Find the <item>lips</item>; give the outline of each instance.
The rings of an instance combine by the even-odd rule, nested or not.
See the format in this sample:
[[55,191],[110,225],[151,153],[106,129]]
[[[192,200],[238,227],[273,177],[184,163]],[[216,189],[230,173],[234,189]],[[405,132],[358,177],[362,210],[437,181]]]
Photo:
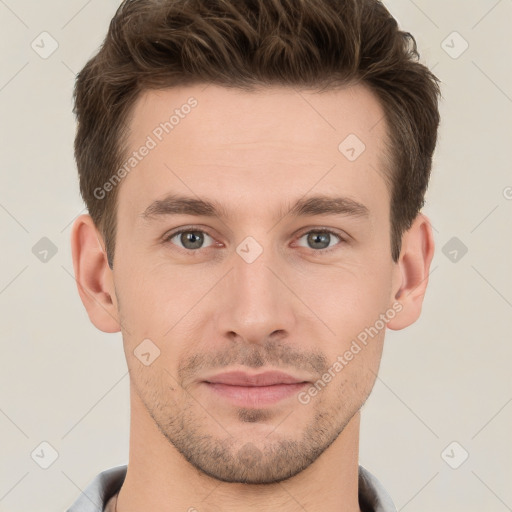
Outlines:
[[234,371],[215,375],[206,379],[202,383],[211,395],[238,407],[255,408],[260,408],[276,404],[295,395],[309,383],[305,380],[279,371],[269,371],[254,375],[239,371]]
[[277,371],[268,371],[260,374],[252,375],[239,371],[235,371],[218,374],[206,379],[205,382],[216,384],[222,384],[236,386],[252,387],[261,386],[270,386],[282,384],[295,384],[307,382],[306,380],[294,377],[283,372]]

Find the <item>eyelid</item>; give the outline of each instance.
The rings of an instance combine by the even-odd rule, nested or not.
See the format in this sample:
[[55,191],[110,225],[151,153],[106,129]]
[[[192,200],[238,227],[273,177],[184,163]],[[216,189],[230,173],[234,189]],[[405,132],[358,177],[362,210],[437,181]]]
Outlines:
[[352,238],[346,232],[325,226],[308,226],[301,229],[298,236],[299,238],[310,232],[322,232],[320,233],[326,232],[334,235],[338,237],[343,240],[348,241],[349,238]]

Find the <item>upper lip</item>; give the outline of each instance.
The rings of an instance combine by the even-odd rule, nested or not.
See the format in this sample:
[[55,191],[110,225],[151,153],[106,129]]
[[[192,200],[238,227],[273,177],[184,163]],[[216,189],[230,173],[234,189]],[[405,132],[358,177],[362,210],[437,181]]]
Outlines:
[[281,384],[290,384],[306,382],[304,379],[296,378],[286,373],[278,371],[268,371],[258,374],[253,375],[240,371],[233,371],[231,372],[220,373],[206,379],[205,382],[212,383],[218,383],[239,386],[267,386]]

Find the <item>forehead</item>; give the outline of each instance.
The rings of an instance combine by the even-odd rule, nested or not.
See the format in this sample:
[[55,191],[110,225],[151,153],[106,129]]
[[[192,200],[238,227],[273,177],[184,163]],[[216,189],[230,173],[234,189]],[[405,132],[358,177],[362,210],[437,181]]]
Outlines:
[[176,191],[211,198],[213,193],[218,200],[233,205],[238,201],[240,207],[253,208],[264,198],[267,203],[280,200],[288,192],[295,197],[311,191],[327,194],[335,188],[362,202],[377,198],[386,205],[389,200],[385,179],[385,147],[386,127],[383,110],[375,95],[365,86],[359,85],[320,93],[286,87],[265,87],[250,92],[213,85],[199,84],[192,86],[142,92],[134,106],[130,122],[129,147],[131,152],[150,147],[142,158],[138,154],[137,161],[124,180],[122,195],[142,212],[150,202]]
[[[269,87],[259,87],[250,92],[235,88],[227,88],[212,84],[195,84],[197,85],[159,90],[145,90],[138,97],[133,107],[130,125],[130,142],[135,143],[141,136],[152,133],[157,140],[172,132],[177,137],[182,131],[184,136],[192,135],[186,126],[191,127],[197,137],[204,137],[203,144],[224,144],[266,142],[278,143],[282,141],[305,143],[307,148],[318,142],[311,138],[312,131],[318,131],[322,133],[337,132],[336,139],[346,134],[357,133],[370,144],[374,137],[383,137],[385,128],[384,113],[378,100],[368,86],[361,84],[320,92],[275,86]],[[326,143],[331,143],[328,136]]]

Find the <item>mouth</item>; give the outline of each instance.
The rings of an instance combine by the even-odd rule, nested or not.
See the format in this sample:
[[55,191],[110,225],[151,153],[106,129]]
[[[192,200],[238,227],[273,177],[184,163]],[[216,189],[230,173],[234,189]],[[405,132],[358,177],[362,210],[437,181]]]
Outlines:
[[206,379],[202,383],[215,397],[227,401],[236,406],[250,408],[259,408],[275,404],[298,393],[302,388],[310,383],[307,381],[282,372],[270,371],[255,375],[237,371],[219,374]]

